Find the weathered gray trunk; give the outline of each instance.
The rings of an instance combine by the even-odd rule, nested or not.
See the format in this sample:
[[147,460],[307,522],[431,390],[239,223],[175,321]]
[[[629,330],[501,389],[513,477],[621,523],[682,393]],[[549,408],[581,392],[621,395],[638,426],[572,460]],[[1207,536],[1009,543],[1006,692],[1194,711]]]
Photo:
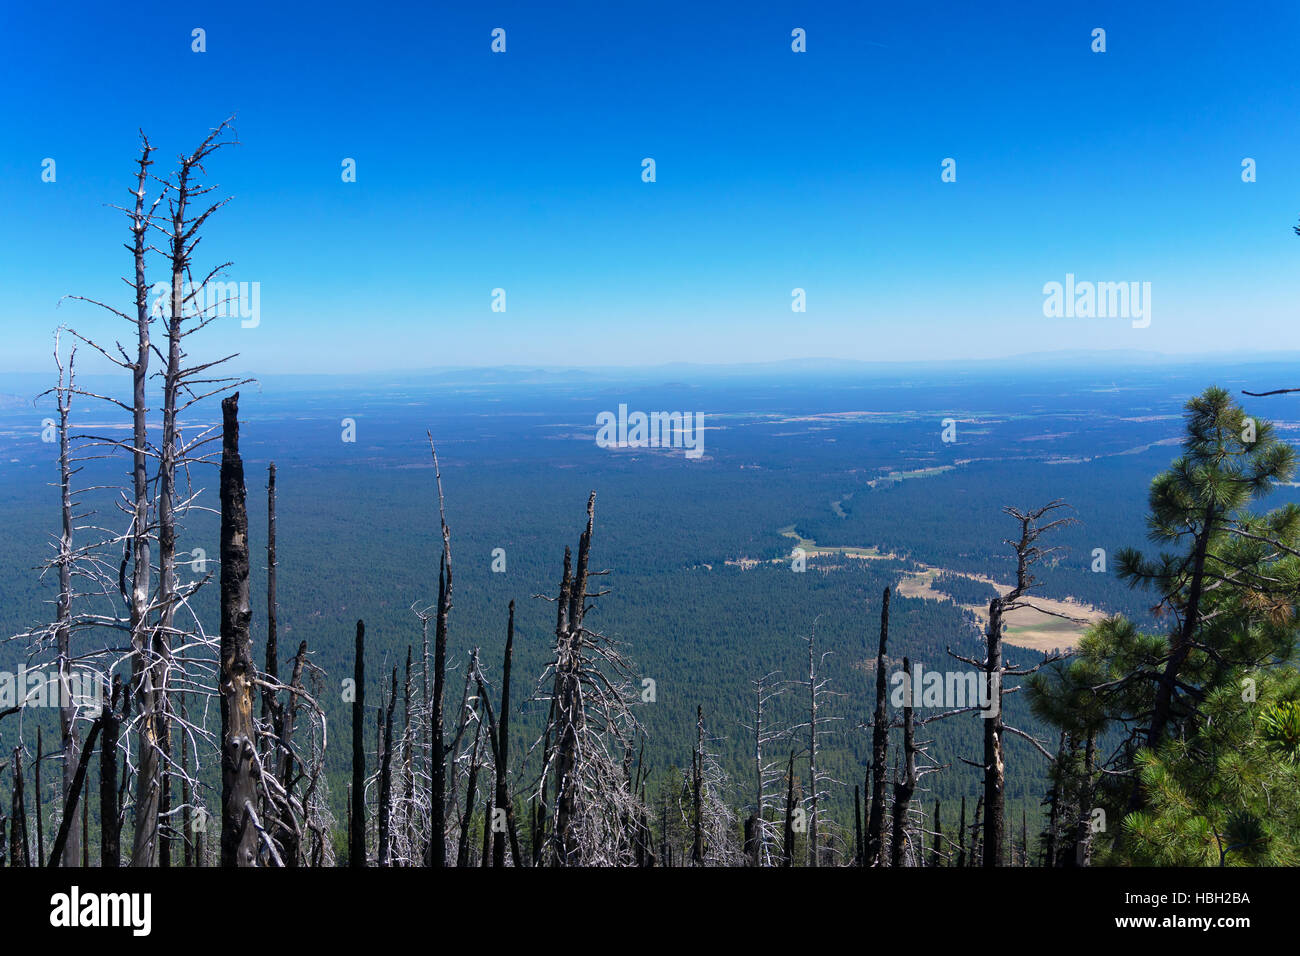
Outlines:
[[[59,595],[57,602],[56,645],[60,698],[59,716],[62,759],[62,799],[67,806],[75,788],[73,784],[80,751],[75,725],[77,707],[71,699],[71,652],[70,629],[72,595],[73,531],[69,423],[71,393],[63,391],[62,370],[60,370],[59,413],[61,520],[61,535],[58,565]],[[77,867],[81,855],[80,828],[74,826],[67,836],[62,862],[65,867]],[[73,366],[70,358],[68,370],[68,390],[73,386]],[[84,815],[84,809],[77,803],[75,813]]]
[[147,467],[147,423],[146,384],[151,353],[148,290],[145,265],[149,219],[143,206],[150,150],[146,143],[142,151],[133,219],[137,344],[137,353],[132,367],[133,389],[133,425],[132,442],[133,510],[131,534],[132,576],[129,615],[132,643],[132,683],[123,700],[123,716],[129,714],[133,700],[141,712],[139,766],[137,771],[136,824],[131,866],[153,866],[156,862],[156,828],[159,797],[154,717],[156,695],[154,689],[155,670],[152,665],[152,640],[147,621],[151,583],[151,541],[149,535],[149,495]]

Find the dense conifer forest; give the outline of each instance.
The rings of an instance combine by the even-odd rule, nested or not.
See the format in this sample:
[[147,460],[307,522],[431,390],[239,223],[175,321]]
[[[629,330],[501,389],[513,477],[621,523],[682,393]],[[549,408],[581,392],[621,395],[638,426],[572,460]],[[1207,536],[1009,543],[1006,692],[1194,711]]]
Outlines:
[[[666,408],[684,394],[722,421],[701,462],[672,449],[598,449],[588,441],[611,382],[396,382],[372,395],[263,385],[199,344],[215,307],[191,281],[201,229],[223,206],[203,177],[231,140],[224,125],[159,179],[152,144],[142,138],[126,225],[135,278],[132,307],[82,300],[130,327],[132,338],[102,342],[68,324],[53,338],[54,379],[36,401],[45,418],[39,437],[22,432],[31,404],[6,403],[5,515],[13,540],[0,571],[6,590],[0,818],[0,859],[6,867],[557,867],[1074,867],[1108,865],[1292,865],[1300,862],[1300,681],[1294,667],[1300,575],[1300,507],[1294,499],[1295,452],[1260,400],[1204,383],[1213,371],[1193,366],[1107,394],[1088,394],[1086,372],[1065,380],[987,369],[1007,390],[972,401],[930,371],[903,383],[866,372],[813,382],[792,398],[780,382],[632,385],[629,400]],[[119,367],[116,378],[77,376],[88,353]]]

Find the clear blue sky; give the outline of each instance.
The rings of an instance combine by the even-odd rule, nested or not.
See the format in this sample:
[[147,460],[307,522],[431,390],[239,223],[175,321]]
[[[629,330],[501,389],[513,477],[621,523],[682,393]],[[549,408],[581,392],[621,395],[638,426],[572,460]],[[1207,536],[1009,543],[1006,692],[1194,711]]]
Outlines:
[[[0,15],[0,327],[0,370],[46,370],[52,329],[62,321],[104,337],[129,334],[82,304],[55,305],[65,292],[129,302],[125,220],[103,204],[125,201],[140,126],[168,160],[233,112],[242,146],[217,156],[210,172],[236,200],[211,224],[200,260],[235,260],[230,279],[261,282],[261,327],[229,322],[192,347],[203,355],[239,350],[247,372],[342,371],[453,365],[738,362],[816,356],[869,359],[937,359],[1068,348],[1134,348],[1171,352],[1299,347],[1300,240],[1289,229],[1300,215],[1300,9],[1293,2],[1225,3],[749,3],[260,3],[6,4]],[[1152,282],[1152,326],[1136,330],[1124,319],[1045,319],[1041,286],[1070,272],[1082,279]],[[791,288],[807,289],[808,312],[790,312]],[[507,29],[507,53],[489,51],[492,28]],[[358,183],[340,181],[342,158],[357,159]],[[807,30],[807,54],[790,52],[792,28]],[[957,159],[958,182],[939,182],[944,157]],[[190,52],[192,28],[207,30],[207,53]],[[1107,30],[1107,53],[1090,52],[1092,28]],[[492,288],[506,288],[508,312],[490,311]],[[656,159],[658,182],[641,182],[641,158]],[[1258,182],[1241,182],[1242,158],[1257,160]],[[57,183],[41,182],[43,158],[57,160]]]

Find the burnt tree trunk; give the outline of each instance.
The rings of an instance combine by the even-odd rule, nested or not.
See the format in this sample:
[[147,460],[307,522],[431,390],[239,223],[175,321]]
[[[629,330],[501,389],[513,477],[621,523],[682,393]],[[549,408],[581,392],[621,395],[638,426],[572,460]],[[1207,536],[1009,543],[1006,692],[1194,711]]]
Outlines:
[[1053,783],[1047,799],[1049,810],[1049,816],[1045,839],[1043,866],[1048,867],[1056,867],[1058,863],[1059,823],[1062,795],[1063,776],[1067,751],[1067,732],[1062,730],[1059,737],[1058,753],[1053,771]]
[[966,853],[966,838],[967,826],[965,812],[966,814],[966,800],[964,794],[961,799],[961,803],[958,822],[958,840],[959,844],[958,855],[956,865],[959,869],[965,867],[967,862]]
[[397,670],[395,666],[392,671],[390,696],[386,714],[381,714],[384,722],[379,795],[378,818],[378,865],[382,867],[390,865],[392,799],[392,771],[393,725],[397,696]]
[[446,752],[444,742],[443,708],[445,688],[445,671],[448,619],[452,603],[452,570],[449,529],[445,517],[445,508],[438,461],[431,434],[427,432],[434,466],[439,500],[440,528],[442,543],[435,631],[434,664],[434,687],[429,716],[431,739],[431,834],[426,854],[428,866],[440,869],[446,865]]
[[876,660],[876,702],[873,725],[871,775],[872,779],[871,797],[867,829],[865,866],[883,865],[883,827],[886,793],[886,768],[888,744],[886,653],[888,634],[890,589],[886,588],[883,594],[878,649]]
[[854,852],[853,865],[861,867],[864,857],[861,798],[861,787],[855,784],[854,791]]
[[12,769],[14,783],[11,798],[10,857],[12,866],[30,867],[31,863],[25,804],[24,781],[21,756],[21,748],[15,747],[13,752]]
[[697,745],[692,756],[693,812],[693,835],[692,864],[699,867],[703,862],[703,817],[702,794],[703,754],[703,731],[702,706],[697,704]]
[[356,626],[354,669],[354,698],[352,708],[352,780],[349,821],[350,838],[349,843],[349,861],[352,868],[366,867],[365,826],[365,765],[364,732],[365,715],[364,704],[364,650],[365,630],[363,620],[358,620]]
[[[497,724],[498,751],[496,757],[496,782],[495,807],[505,808],[512,844],[512,853],[517,867],[522,865],[518,849],[513,818],[513,810],[508,791],[507,768],[509,752],[509,724],[511,665],[514,630],[514,601],[509,602],[507,634],[504,655],[501,700]],[[493,866],[499,868],[505,866],[506,834],[494,826],[493,854]]]
[[118,800],[118,775],[117,752],[120,723],[118,709],[122,688],[120,675],[114,675],[107,708],[105,708],[100,757],[100,786],[101,868],[120,868],[120,808]]
[[93,722],[86,739],[85,746],[75,769],[73,779],[64,806],[62,820],[46,867],[55,868],[65,859],[66,845],[75,828],[78,803],[86,777],[90,757],[103,722],[102,715]]
[[[267,570],[267,640],[265,658],[265,671],[272,684],[278,682],[277,564],[276,466],[273,461],[268,467],[267,504],[268,513]],[[274,716],[275,704],[275,693],[268,689],[263,690],[263,720],[270,720]]]
[[937,867],[941,865],[942,855],[941,847],[942,833],[941,808],[940,801],[936,798],[934,813],[934,831],[930,867]]
[[249,543],[243,463],[239,453],[238,392],[222,400],[223,424],[223,451],[220,474],[221,517],[220,546],[221,644],[220,685],[222,736],[222,807],[221,866],[244,867],[256,865],[258,833],[255,826],[253,765],[255,732],[253,718],[253,681],[256,675],[251,656],[249,586]]
[[443,608],[449,600],[449,578],[445,552],[440,564],[438,595],[438,607],[435,625],[433,698],[430,704],[432,770],[431,779],[431,829],[428,855],[430,867],[441,868],[446,865],[445,823],[446,819],[446,757],[444,739],[443,705],[445,690],[446,634],[447,616]]
[[41,727],[37,726],[37,743],[36,758],[33,765],[34,779],[35,821],[37,844],[37,864],[45,858],[44,845],[43,812],[43,800],[41,776],[41,765],[44,757]]
[[912,671],[909,657],[903,657],[904,687],[903,725],[904,739],[904,763],[902,777],[894,786],[894,795],[890,858],[891,866],[898,867],[903,865],[905,847],[909,840],[906,826],[910,803],[916,784],[916,753],[913,718],[913,698],[916,690],[912,685]]

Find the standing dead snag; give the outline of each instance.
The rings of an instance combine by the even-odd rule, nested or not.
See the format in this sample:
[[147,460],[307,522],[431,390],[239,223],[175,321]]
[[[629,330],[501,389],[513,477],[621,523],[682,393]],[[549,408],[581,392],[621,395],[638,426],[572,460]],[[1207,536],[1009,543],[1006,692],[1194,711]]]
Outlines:
[[221,657],[220,684],[222,735],[222,809],[221,866],[256,866],[257,832],[255,824],[253,768],[255,730],[253,720],[253,691],[255,671],[251,655],[250,628],[248,523],[243,463],[239,453],[238,392],[223,400],[223,451],[220,475],[221,519]]
[[702,706],[697,704],[697,744],[692,756],[693,822],[693,846],[691,859],[692,865],[699,866],[703,864],[703,817],[702,794],[704,732],[703,727]]
[[[906,819],[912,797],[916,787],[917,776],[913,716],[913,696],[915,692],[912,682],[912,670],[909,657],[903,659],[903,702],[904,760],[903,776],[894,784],[894,795],[890,858],[891,867],[902,866],[905,858],[904,853],[910,842],[906,829]],[[914,861],[919,862],[921,847],[916,847],[912,855]]]
[[445,670],[448,618],[452,603],[452,570],[449,529],[445,518],[445,506],[438,461],[431,433],[427,433],[434,465],[438,496],[442,548],[435,629],[434,666],[434,686],[432,700],[428,702],[431,743],[431,786],[430,803],[431,825],[426,857],[426,864],[437,869],[446,865],[446,764],[447,750],[444,744],[443,706],[445,690]]
[[[181,157],[178,168],[169,181],[169,213],[165,226],[149,223],[164,234],[170,275],[169,294],[156,310],[165,316],[167,350],[163,372],[162,442],[158,450],[157,507],[159,584],[156,597],[157,619],[151,631],[139,688],[142,704],[139,719],[139,760],[133,865],[167,864],[166,836],[159,824],[169,813],[170,715],[169,694],[173,665],[171,645],[178,634],[174,615],[189,595],[176,579],[177,526],[191,503],[178,492],[177,475],[209,440],[205,435],[184,439],[179,415],[207,396],[227,391],[239,384],[234,378],[214,377],[213,369],[228,359],[185,366],[184,339],[221,315],[228,301],[204,302],[209,283],[230,263],[221,263],[195,285],[189,283],[201,227],[228,199],[209,204],[205,198],[215,188],[195,181],[209,156],[231,142],[223,137],[231,127],[229,119],[216,127],[194,151]],[[250,660],[245,680],[251,681],[255,673]]]
[[27,825],[27,817],[21,747],[14,747],[12,762],[13,788],[11,793],[10,866],[31,867],[29,836]]
[[122,691],[121,675],[113,675],[111,691],[107,695],[104,712],[103,739],[101,744],[100,785],[101,868],[118,868],[120,864],[120,808],[118,798],[118,775],[117,752],[120,723],[119,702]]
[[786,868],[792,867],[793,861],[794,830],[794,752],[791,750],[787,772],[787,794],[784,824],[781,867]]
[[[171,685],[188,683],[170,649],[179,643],[215,648],[196,623],[180,624],[178,614],[192,614],[190,598],[206,580],[183,584],[177,574],[177,541],[184,517],[195,498],[179,486],[188,482],[188,465],[208,458],[201,450],[217,439],[212,427],[186,439],[183,423],[187,410],[208,397],[236,388],[235,379],[216,377],[213,370],[231,357],[187,366],[187,337],[218,317],[225,303],[200,303],[220,265],[195,286],[190,282],[193,256],[203,224],[224,202],[209,204],[205,197],[213,189],[196,181],[206,158],[223,145],[230,125],[223,122],[196,150],[181,158],[179,170],[165,181],[150,175],[152,148],[143,134],[130,206],[112,206],[127,216],[132,234],[133,276],[123,280],[134,290],[134,313],[82,296],[69,297],[94,304],[134,327],[133,355],[119,343],[106,349],[73,330],[68,331],[115,366],[131,373],[131,402],[74,388],[76,394],[107,403],[131,415],[129,438],[87,436],[91,443],[132,457],[132,481],[121,503],[131,522],[121,534],[83,546],[77,552],[82,571],[71,576],[95,582],[103,597],[114,596],[107,615],[94,612],[72,616],[72,627],[107,627],[130,632],[130,677],[122,699],[121,730],[136,737],[135,758],[126,765],[135,769],[131,866],[167,866],[172,832],[169,786],[178,769],[171,757]],[[146,389],[152,355],[163,362],[159,435],[151,431]],[[147,276],[147,257],[152,252],[170,260],[171,294],[152,298],[155,288]],[[165,346],[151,342],[151,326],[156,321],[166,326]],[[108,548],[122,549],[117,573],[110,582]],[[78,835],[73,828],[65,852],[74,859]],[[146,194],[150,181],[159,181],[162,190],[150,201]],[[102,652],[73,656],[83,667]],[[155,246],[148,238],[155,229],[167,239]],[[150,458],[159,463],[156,475],[147,473]],[[167,215],[157,213],[164,199],[169,201]],[[131,780],[124,778],[118,804]],[[72,766],[76,745],[66,750]],[[119,593],[124,612],[114,611]]]
[[[59,459],[61,514],[61,533],[56,560],[59,586],[55,632],[58,677],[60,690],[59,717],[62,758],[62,799],[68,804],[79,753],[79,745],[75,727],[77,708],[71,692],[71,614],[73,595],[72,578],[75,560],[73,545],[73,501],[69,422],[72,395],[75,391],[75,369],[76,347],[72,348],[68,357],[66,380],[59,345],[59,337],[56,333],[54,356],[58,371],[58,384],[54,391],[59,419]],[[66,867],[76,866],[80,855],[79,834],[74,826],[67,838],[62,864]]]
[[[765,729],[764,714],[765,706],[782,693],[782,686],[771,684],[772,679],[778,676],[777,672],[771,672],[752,682],[755,692],[755,702],[751,711],[755,722],[746,728],[753,732],[754,754],[754,810],[746,822],[744,849],[750,866],[771,866],[773,848],[777,846],[776,821],[767,819],[767,811],[779,812],[779,804],[768,802],[768,795],[772,788],[778,785],[781,778],[780,760],[764,760],[764,750],[767,745],[777,740],[781,734]],[[779,800],[779,788],[775,794]]]
[[397,697],[397,670],[395,666],[392,671],[391,688],[386,713],[381,709],[381,719],[383,723],[383,741],[381,761],[378,814],[378,866],[389,866],[392,810],[392,771],[393,723]]
[[966,835],[967,831],[966,812],[966,799],[964,794],[961,799],[958,821],[958,854],[956,867],[961,868],[967,866],[966,849]]
[[1002,660],[1002,632],[1005,614],[1026,606],[1048,615],[1070,619],[1065,616],[1034,605],[1023,598],[1038,583],[1032,573],[1033,564],[1060,548],[1042,548],[1036,543],[1042,535],[1058,527],[1075,523],[1071,516],[1040,523],[1052,512],[1069,506],[1059,498],[1040,508],[1023,512],[1011,507],[1003,507],[1003,512],[1020,522],[1020,537],[1004,540],[1016,555],[1016,583],[1010,590],[990,601],[986,634],[986,657],[982,663],[948,651],[953,657],[985,672],[985,695],[980,709],[984,724],[984,754],[982,766],[984,771],[982,860],[985,867],[1002,866],[1005,849],[1005,773],[1004,734],[1010,732],[1029,740],[1051,759],[1043,747],[1022,731],[1004,724],[1002,705],[1005,675],[1024,676],[1059,658],[1052,655],[1028,670],[1009,670]]
[[354,698],[352,708],[352,780],[350,804],[350,832],[349,861],[352,868],[366,867],[365,824],[364,674],[364,655],[365,628],[363,620],[358,620],[356,626],[354,668]]
[[821,725],[840,718],[820,716],[822,698],[828,694],[829,679],[819,676],[818,666],[831,652],[824,652],[819,658],[816,654],[815,645],[817,619],[815,619],[806,640],[808,645],[808,678],[806,682],[797,682],[808,687],[808,720],[792,728],[792,733],[807,727],[809,746],[809,788],[806,798],[809,806],[807,820],[810,868],[819,866],[822,847],[819,838],[819,801],[829,794],[822,786],[834,782],[826,772],[819,770],[817,762]]
[[943,837],[940,801],[936,797],[934,809],[934,827],[932,848],[929,866],[936,867],[942,865],[942,856],[941,845]]
[[554,865],[618,865],[635,863],[635,849],[625,823],[640,817],[642,809],[627,770],[634,737],[641,731],[631,711],[630,665],[614,641],[584,625],[589,600],[609,592],[588,592],[589,579],[605,573],[589,570],[595,498],[592,491],[587,504],[587,527],[580,537],[576,569],[566,547],[563,575],[557,599],[557,623],[554,655],[539,681],[539,689],[551,678],[551,714],[542,736],[547,743],[538,789],[543,805],[548,784],[553,782],[554,805],[550,812],[550,831],[545,836],[548,859]]
[[[272,461],[268,467],[267,502],[268,521],[267,556],[267,633],[265,673],[272,683],[278,681],[277,560],[276,552],[277,540],[276,496],[276,465]],[[263,688],[263,721],[272,720],[275,708],[275,694],[270,688]]]
[[[509,796],[507,776],[509,749],[509,723],[511,662],[514,632],[514,600],[509,602],[507,634],[504,656],[500,711],[497,723],[496,774],[495,806],[506,810],[507,821],[512,843],[512,853],[516,866],[522,866],[515,830],[513,804]],[[499,868],[505,866],[505,846],[506,834],[494,825],[493,854],[493,866]]]
[[878,650],[876,661],[876,702],[873,724],[872,763],[871,768],[872,784],[864,863],[867,866],[878,866],[884,863],[883,828],[886,792],[886,767],[888,743],[886,652],[888,636],[890,589],[886,588],[883,593]]
[[[151,614],[151,501],[147,467],[148,457],[154,453],[148,441],[146,387],[151,352],[150,335],[149,283],[146,277],[146,253],[153,248],[146,237],[151,228],[157,228],[154,216],[168,186],[148,205],[146,199],[152,148],[142,132],[140,154],[137,160],[132,207],[113,206],[127,215],[132,235],[133,279],[123,279],[133,288],[135,304],[134,316],[105,303],[80,296],[69,296],[104,309],[133,326],[137,339],[134,359],[119,344],[114,354],[69,328],[70,333],[118,367],[131,372],[133,384],[132,399],[130,406],[116,399],[74,389],[78,393],[132,413],[132,434],[130,442],[115,438],[100,439],[98,443],[130,453],[132,460],[132,489],[126,497],[132,521],[128,530],[119,540],[124,549],[118,579],[103,589],[119,590],[129,616],[119,624],[130,631],[132,683],[123,698],[122,718],[127,720],[132,699],[139,699],[141,713],[149,716],[141,723],[141,735],[153,733],[153,706],[155,702],[150,667],[153,644]],[[137,834],[142,837],[142,852],[133,854],[132,865],[154,865],[158,780],[152,772],[136,808]],[[155,749],[141,746],[141,768],[150,772],[157,768]],[[131,568],[128,588],[127,568]]]
[[863,864],[864,853],[863,842],[863,833],[861,813],[861,787],[855,783],[854,790],[854,850],[853,865],[860,868]]
[[68,790],[61,821],[49,859],[46,867],[53,868],[61,863],[66,851],[66,845],[75,827],[77,816],[77,806],[85,781],[90,757],[104,719],[102,715],[93,721],[87,737],[85,747],[74,771],[72,785]]

